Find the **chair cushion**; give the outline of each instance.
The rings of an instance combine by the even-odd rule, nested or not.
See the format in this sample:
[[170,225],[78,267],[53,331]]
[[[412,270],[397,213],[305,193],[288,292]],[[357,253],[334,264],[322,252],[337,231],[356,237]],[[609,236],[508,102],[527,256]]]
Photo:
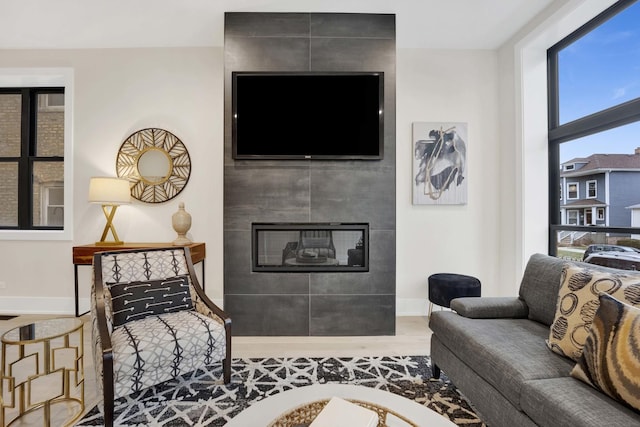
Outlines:
[[114,368],[114,389],[115,397],[119,397],[140,391],[145,388],[224,359],[226,347],[224,325],[196,311],[180,311],[178,312],[148,316],[140,320],[132,321],[114,329],[111,337],[113,350]]
[[114,327],[120,326],[128,322],[141,319],[150,315],[156,315],[183,310],[192,310],[193,306],[189,288],[189,282],[186,275],[164,279],[115,283],[108,283],[111,297]]

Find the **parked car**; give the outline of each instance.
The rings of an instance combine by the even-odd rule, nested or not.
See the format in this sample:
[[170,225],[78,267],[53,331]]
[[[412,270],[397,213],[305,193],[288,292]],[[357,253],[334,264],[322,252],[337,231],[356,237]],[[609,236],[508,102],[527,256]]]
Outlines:
[[640,250],[636,248],[624,246],[605,244],[593,244],[588,246],[583,255],[583,262],[592,254],[598,252],[622,252],[627,253],[636,254],[640,255]]
[[586,258],[585,262],[607,267],[628,270],[640,270],[640,253],[632,252],[594,252]]

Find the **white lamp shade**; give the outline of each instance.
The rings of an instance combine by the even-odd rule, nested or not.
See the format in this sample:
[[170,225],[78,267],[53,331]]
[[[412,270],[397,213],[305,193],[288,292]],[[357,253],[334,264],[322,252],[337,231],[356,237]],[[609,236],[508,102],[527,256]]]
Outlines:
[[110,177],[93,177],[90,179],[89,192],[89,202],[113,205],[127,204],[131,202],[131,198],[129,181],[126,179]]

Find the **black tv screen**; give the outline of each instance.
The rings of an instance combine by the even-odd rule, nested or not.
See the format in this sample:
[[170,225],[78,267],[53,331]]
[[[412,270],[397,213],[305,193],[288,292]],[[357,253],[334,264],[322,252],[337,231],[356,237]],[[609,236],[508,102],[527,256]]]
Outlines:
[[234,159],[318,159],[375,160],[383,158],[383,107],[384,97],[383,72],[333,73],[277,73],[233,72],[232,77],[232,133],[233,155]]

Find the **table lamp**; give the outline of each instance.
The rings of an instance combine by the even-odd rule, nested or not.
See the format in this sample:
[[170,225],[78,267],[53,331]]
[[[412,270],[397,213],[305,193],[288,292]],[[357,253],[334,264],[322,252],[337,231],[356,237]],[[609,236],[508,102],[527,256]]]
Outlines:
[[[90,179],[89,192],[89,202],[94,203],[98,203],[102,205],[102,209],[107,221],[100,240],[96,245],[122,245],[124,242],[119,240],[117,233],[113,224],[113,219],[118,206],[122,204],[129,204],[131,200],[129,181],[127,179],[111,177],[93,177]],[[109,231],[112,233],[114,240],[110,241],[105,240]]]

